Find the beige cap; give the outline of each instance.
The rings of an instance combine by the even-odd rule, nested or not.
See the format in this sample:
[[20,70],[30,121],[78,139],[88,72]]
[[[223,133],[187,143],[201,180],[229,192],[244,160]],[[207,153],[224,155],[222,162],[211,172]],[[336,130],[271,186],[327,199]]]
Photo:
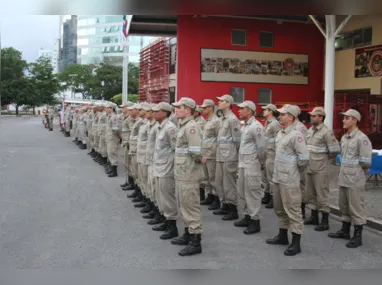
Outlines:
[[287,104],[285,105],[280,109],[277,109],[278,112],[282,114],[288,113],[295,117],[296,119],[298,115],[298,112],[296,108],[292,105]]
[[204,103],[200,106],[200,108],[204,108],[209,107],[209,106],[214,107],[215,105],[214,101],[210,99],[206,99],[202,102]]
[[151,110],[151,107],[149,103],[144,102],[144,103],[141,104],[142,108],[142,109],[147,111]]
[[196,108],[196,104],[194,100],[190,98],[186,97],[182,97],[178,102],[172,103],[173,106],[178,107],[183,105],[188,107],[192,109],[195,109]]
[[357,119],[358,123],[359,122],[361,121],[361,117],[360,113],[357,110],[351,109],[347,110],[346,112],[342,113],[341,114],[345,116],[350,116],[356,119]]
[[215,97],[220,101],[226,101],[230,103],[231,104],[233,104],[234,100],[232,96],[227,94],[225,95],[224,95],[220,97]]
[[202,112],[202,110],[200,106],[196,106],[195,111],[196,111],[200,113]]
[[119,107],[123,108],[126,107],[130,107],[134,105],[135,104],[129,101],[127,101],[127,102],[119,106]]
[[273,111],[276,111],[277,109],[277,107],[273,104],[269,104],[267,105],[262,107],[262,109],[265,109],[263,110],[268,109],[269,109]]
[[109,102],[107,103],[106,104],[106,108],[114,108],[115,106],[113,105],[117,105]]
[[246,100],[248,101],[245,101],[240,104],[238,104],[239,109],[240,108],[244,108],[246,107],[250,109],[255,112],[256,111],[256,107],[255,103],[251,102],[253,101]]
[[297,114],[300,115],[301,113],[301,108],[300,110],[299,106],[295,105],[291,105],[295,108],[296,108]]
[[142,109],[142,108],[141,104],[137,103],[127,108],[130,110],[133,110],[138,109],[138,110]]
[[311,111],[313,112],[309,112],[309,114],[314,116],[317,115],[326,116],[326,113],[323,107],[316,107]]
[[169,103],[165,102],[161,102],[155,106],[151,108],[152,111],[157,112],[162,110],[168,112],[172,112],[172,107]]

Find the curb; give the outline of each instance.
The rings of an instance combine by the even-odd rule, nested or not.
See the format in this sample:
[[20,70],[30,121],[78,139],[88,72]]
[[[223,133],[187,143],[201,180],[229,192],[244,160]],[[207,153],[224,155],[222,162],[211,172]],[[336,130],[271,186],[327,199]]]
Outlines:
[[[366,226],[382,233],[382,222],[381,220],[370,217],[368,217],[367,220]],[[333,205],[330,205],[330,214],[335,215],[333,216],[340,217],[341,215],[341,213],[338,207]]]

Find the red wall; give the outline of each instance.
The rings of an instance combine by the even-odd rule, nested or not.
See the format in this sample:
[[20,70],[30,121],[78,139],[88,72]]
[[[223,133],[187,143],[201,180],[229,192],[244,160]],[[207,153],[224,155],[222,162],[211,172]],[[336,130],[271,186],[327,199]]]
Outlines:
[[[314,24],[284,23],[278,25],[276,21],[221,18],[211,17],[204,18],[189,16],[178,16],[177,54],[177,100],[184,96],[194,98],[199,105],[206,98],[214,99],[218,96],[229,93],[231,87],[245,87],[245,100],[252,100],[257,103],[258,88],[272,88],[272,102],[306,102],[323,101],[323,79],[324,57],[324,38]],[[212,48],[253,51],[280,52],[302,54],[309,54],[309,85],[301,85],[228,82],[200,82],[200,58],[201,48]],[[247,47],[231,46],[231,29],[245,29],[247,33]],[[273,32],[274,40],[274,48],[259,48],[259,35],[260,31]]]

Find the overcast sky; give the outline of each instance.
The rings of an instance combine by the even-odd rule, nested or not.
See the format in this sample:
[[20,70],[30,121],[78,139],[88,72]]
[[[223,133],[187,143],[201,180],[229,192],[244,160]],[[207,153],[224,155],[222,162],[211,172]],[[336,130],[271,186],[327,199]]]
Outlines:
[[38,56],[38,50],[42,48],[50,50],[53,50],[54,42],[55,39],[59,38],[59,16],[56,15],[52,16],[22,16],[24,15],[16,16],[6,16],[0,15],[1,31],[1,46],[2,48],[11,46],[21,51],[23,55],[23,58],[29,62],[36,60]]

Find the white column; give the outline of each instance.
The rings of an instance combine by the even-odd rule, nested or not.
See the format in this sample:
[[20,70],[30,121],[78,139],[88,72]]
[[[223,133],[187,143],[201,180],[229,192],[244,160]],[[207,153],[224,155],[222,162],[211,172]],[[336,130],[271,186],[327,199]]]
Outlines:
[[334,102],[334,94],[335,72],[335,42],[336,20],[336,15],[326,15],[326,40],[325,63],[325,99],[324,106],[326,114],[326,118],[325,123],[329,129],[333,130],[333,124]]
[[126,38],[124,43],[123,60],[123,86],[122,99],[122,103],[126,103],[128,99],[128,39]]

